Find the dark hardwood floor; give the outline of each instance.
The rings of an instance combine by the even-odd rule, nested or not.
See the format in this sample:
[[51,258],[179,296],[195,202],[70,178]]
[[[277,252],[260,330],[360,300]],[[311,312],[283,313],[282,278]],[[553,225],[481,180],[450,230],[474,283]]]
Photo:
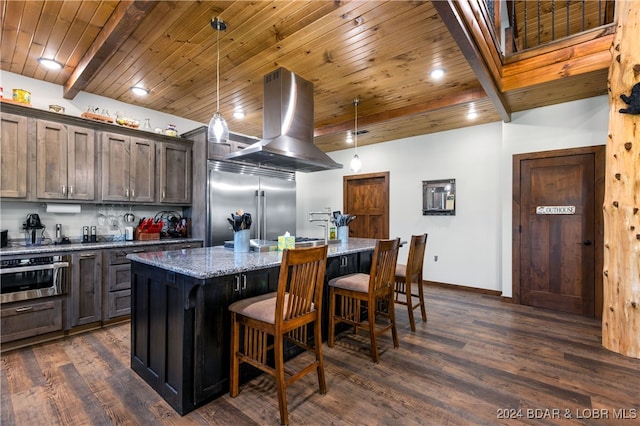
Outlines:
[[[428,323],[417,321],[415,333],[410,332],[406,309],[398,306],[400,349],[393,349],[389,333],[380,339],[381,362],[373,365],[368,350],[368,337],[365,332],[356,337],[347,333],[339,336],[334,348],[324,347],[328,394],[319,395],[316,376],[312,374],[291,385],[287,390],[290,424],[329,425],[430,425],[557,424],[640,424],[640,360],[627,358],[604,349],[600,344],[601,328],[598,320],[501,302],[499,297],[426,286]],[[1,393],[1,425],[209,425],[279,424],[275,387],[272,378],[260,376],[243,386],[238,397],[232,399],[226,394],[182,418],[129,368],[129,324],[122,324],[53,342],[2,354]]]

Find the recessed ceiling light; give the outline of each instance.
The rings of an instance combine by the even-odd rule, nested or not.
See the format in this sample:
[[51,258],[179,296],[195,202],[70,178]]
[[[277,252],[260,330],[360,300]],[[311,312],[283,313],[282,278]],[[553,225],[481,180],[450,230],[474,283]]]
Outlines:
[[246,116],[245,115],[244,111],[240,110],[235,110],[233,114],[234,118],[238,119],[242,119]]
[[474,111],[470,111],[469,113],[468,111],[467,117],[469,120],[473,120],[473,119],[477,118],[477,113]]
[[133,92],[133,93],[139,96],[146,96],[149,92],[149,90],[142,87],[136,86],[134,86],[129,89]]
[[443,77],[445,74],[445,70],[441,68],[437,68],[437,69],[432,70],[430,74],[431,78],[435,79],[439,79]]
[[351,144],[353,143],[352,131],[351,130],[347,130],[346,139],[345,138],[346,143]]
[[52,59],[42,58],[42,57],[38,59],[38,62],[45,67],[51,70],[58,70],[62,68],[62,64]]

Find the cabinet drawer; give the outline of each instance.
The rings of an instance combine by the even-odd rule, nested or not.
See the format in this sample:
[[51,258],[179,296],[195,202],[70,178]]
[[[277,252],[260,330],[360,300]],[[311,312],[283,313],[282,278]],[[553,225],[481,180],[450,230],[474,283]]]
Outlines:
[[118,249],[111,250],[107,252],[107,265],[125,264],[129,264],[129,260],[125,258],[128,254],[135,253],[140,253],[145,251],[149,247],[138,247],[140,248]]
[[125,315],[129,315],[131,312],[131,290],[120,290],[108,293],[108,315],[109,319]]
[[108,290],[113,291],[130,289],[131,285],[131,266],[128,262],[127,264],[113,265],[108,267]]
[[191,242],[187,243],[180,243],[172,244],[165,246],[162,250],[166,251],[177,250],[195,248],[199,248],[203,245],[202,244],[198,242]]
[[2,343],[38,335],[50,332],[62,330],[62,299],[56,299],[43,302],[14,304],[8,307],[2,307],[1,316],[1,339]]

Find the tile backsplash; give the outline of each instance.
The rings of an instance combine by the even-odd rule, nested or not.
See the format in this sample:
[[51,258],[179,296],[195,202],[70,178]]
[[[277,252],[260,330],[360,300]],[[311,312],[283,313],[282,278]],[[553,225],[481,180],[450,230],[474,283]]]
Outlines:
[[80,213],[46,213],[46,203],[34,202],[23,202],[3,201],[0,206],[0,229],[8,229],[8,240],[18,240],[26,238],[22,227],[28,213],[37,213],[45,226],[43,238],[55,239],[55,224],[62,224],[62,236],[67,237],[73,241],[81,241],[83,226],[96,226],[98,240],[124,239],[124,228],[126,224],[123,217],[125,213],[132,212],[135,216],[133,227],[137,225],[139,219],[153,217],[159,212],[165,210],[177,211],[178,213],[183,214],[182,210],[160,206],[96,205],[82,204]]

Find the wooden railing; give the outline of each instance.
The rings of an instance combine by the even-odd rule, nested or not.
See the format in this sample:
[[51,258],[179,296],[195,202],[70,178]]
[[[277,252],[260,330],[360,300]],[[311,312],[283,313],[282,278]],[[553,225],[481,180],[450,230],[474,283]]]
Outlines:
[[498,0],[484,0],[490,15],[496,23],[502,22],[497,14],[503,13],[507,14],[508,27],[504,31],[505,42],[504,47],[506,56],[534,48],[599,27],[613,23],[615,10],[615,0],[506,0],[506,10],[500,10]]

